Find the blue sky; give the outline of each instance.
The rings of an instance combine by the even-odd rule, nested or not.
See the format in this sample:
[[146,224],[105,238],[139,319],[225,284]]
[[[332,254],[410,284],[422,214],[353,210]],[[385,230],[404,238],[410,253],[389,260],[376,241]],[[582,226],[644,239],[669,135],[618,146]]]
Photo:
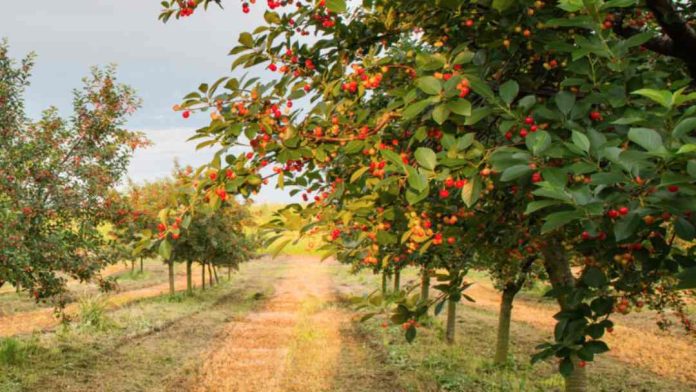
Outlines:
[[[175,157],[183,164],[199,165],[208,161],[212,151],[195,151],[194,144],[185,142],[196,128],[205,124],[209,118],[204,114],[184,120],[170,108],[202,82],[213,81],[222,76],[229,76],[232,58],[226,55],[236,44],[238,34],[243,31],[250,31],[263,22],[263,5],[253,6],[251,14],[243,14],[237,1],[229,1],[225,10],[213,7],[207,12],[199,12],[188,18],[164,24],[157,20],[161,6],[158,0],[34,0],[6,2],[0,15],[0,37],[9,39],[11,56],[19,58],[32,51],[38,55],[31,86],[27,92],[27,111],[30,116],[37,117],[44,108],[54,105],[66,115],[70,114],[72,89],[77,88],[91,66],[117,63],[119,80],[135,88],[144,102],[143,107],[128,123],[129,128],[145,132],[155,144],[151,148],[137,152],[128,174],[136,182],[164,177],[170,173]],[[290,200],[286,193],[268,187],[256,200],[263,202],[284,202]]]

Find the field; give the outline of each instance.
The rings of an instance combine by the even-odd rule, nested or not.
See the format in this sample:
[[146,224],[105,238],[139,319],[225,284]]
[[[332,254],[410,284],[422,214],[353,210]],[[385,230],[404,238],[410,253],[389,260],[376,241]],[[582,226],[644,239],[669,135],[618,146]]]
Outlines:
[[[74,301],[67,308],[74,322],[59,326],[48,308],[37,309],[9,290],[1,294],[0,330],[0,391],[447,391],[562,391],[563,382],[552,361],[529,366],[529,356],[540,341],[551,338],[553,303],[540,297],[541,290],[524,291],[514,306],[512,355],[505,366],[492,365],[498,302],[497,295],[483,274],[472,277],[478,282],[468,292],[478,302],[461,304],[458,311],[456,345],[449,346],[442,342],[443,320],[439,317],[430,318],[419,328],[417,339],[409,346],[399,326],[383,327],[384,315],[361,322],[349,299],[378,287],[379,277],[368,273],[352,275],[347,268],[332,261],[321,262],[314,256],[285,255],[276,259],[264,258],[243,264],[241,270],[211,289],[172,296],[160,294],[166,291],[166,274],[161,262],[147,261],[144,274],[132,273],[125,267],[116,267],[109,273],[120,274],[120,292],[103,297],[87,286],[71,284]],[[696,391],[696,368],[690,365],[696,344],[675,330],[664,332],[654,327],[654,315],[646,312],[621,318],[609,342],[615,349],[588,366],[593,391]],[[416,283],[416,270],[408,270],[402,278],[404,285]],[[184,288],[182,271],[177,270],[177,288]]]

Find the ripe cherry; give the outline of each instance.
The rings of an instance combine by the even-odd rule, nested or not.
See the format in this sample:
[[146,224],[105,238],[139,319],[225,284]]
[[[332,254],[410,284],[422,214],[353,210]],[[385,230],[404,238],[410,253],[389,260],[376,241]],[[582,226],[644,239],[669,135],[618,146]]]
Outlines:
[[457,240],[453,237],[448,237],[447,241],[449,245],[454,245],[456,241]]
[[600,112],[596,111],[592,111],[589,115],[590,120],[595,121],[600,121],[602,120],[602,116]]
[[671,185],[667,187],[668,191],[672,193],[675,193],[679,191],[679,187],[676,185]]
[[185,119],[188,119],[190,117],[191,113],[191,112],[187,110],[182,113],[182,117]]
[[533,172],[531,179],[533,183],[537,183],[542,181],[543,179],[541,173],[537,172],[536,172],[534,174]]
[[455,182],[455,187],[459,189],[463,188],[467,183],[468,181],[465,179],[460,179]]
[[591,236],[589,232],[585,231],[583,231],[581,235],[581,236],[583,240],[587,240],[591,239]]
[[439,193],[439,195],[441,199],[445,199],[449,197],[449,191],[446,189],[441,189]]
[[618,217],[619,216],[619,212],[618,211],[614,209],[610,209],[607,213],[607,216],[610,218],[614,219]]
[[584,368],[586,365],[586,361],[582,360],[578,362],[578,365],[580,368]]
[[629,212],[629,208],[627,207],[620,207],[618,211],[620,215],[624,216],[628,214]]

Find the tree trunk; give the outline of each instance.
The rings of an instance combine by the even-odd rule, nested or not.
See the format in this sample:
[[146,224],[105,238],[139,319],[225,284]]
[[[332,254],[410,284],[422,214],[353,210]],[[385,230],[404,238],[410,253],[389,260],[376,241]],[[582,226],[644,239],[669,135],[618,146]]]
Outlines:
[[140,273],[144,273],[144,266],[143,257],[140,257]]
[[509,350],[511,318],[514,298],[517,292],[514,288],[506,288],[502,294],[499,316],[497,336],[496,350],[494,362],[497,364],[504,364],[507,360]]
[[446,342],[451,345],[455,342],[455,330],[457,301],[451,298],[448,301],[447,317],[446,326]]
[[21,289],[21,282],[19,281],[17,281],[15,285],[16,293],[20,293]]
[[218,284],[220,283],[218,275],[217,266],[214,266],[213,264],[213,270],[216,284]]
[[205,274],[206,266],[204,262],[201,263],[202,267],[201,272],[202,286],[202,290],[205,290],[206,284],[206,278]]
[[169,289],[170,295],[174,295],[175,291],[174,272],[174,264],[173,260],[169,260],[168,263],[169,286]]
[[192,261],[187,259],[186,264],[186,268],[187,288],[187,292],[191,295],[193,291],[192,282]]
[[388,291],[387,284],[387,275],[386,271],[383,271],[382,274],[382,292],[383,296],[386,296]]
[[[544,262],[544,266],[553,288],[559,293],[557,300],[562,311],[567,311],[571,312],[576,309],[569,304],[567,299],[568,293],[574,288],[576,283],[571,271],[570,264],[561,242],[555,238],[551,238],[543,249]],[[566,392],[583,392],[587,391],[587,375],[585,369],[578,366],[578,359],[574,356],[570,358],[574,364],[574,369],[568,377],[565,377],[565,388]]]
[[131,275],[133,275],[135,270],[135,260],[131,260]]
[[227,275],[228,281],[232,280],[231,279],[232,267],[230,266],[228,266]]
[[421,273],[421,295],[420,293],[421,302],[425,303],[427,302],[429,298],[430,282],[430,276],[429,271],[427,267],[423,267]]
[[213,275],[212,270],[211,263],[207,263],[208,269],[208,274],[209,286],[212,288],[214,284],[213,279]]
[[394,293],[398,293],[400,290],[400,270],[396,270],[394,273],[394,284],[393,289],[394,287]]

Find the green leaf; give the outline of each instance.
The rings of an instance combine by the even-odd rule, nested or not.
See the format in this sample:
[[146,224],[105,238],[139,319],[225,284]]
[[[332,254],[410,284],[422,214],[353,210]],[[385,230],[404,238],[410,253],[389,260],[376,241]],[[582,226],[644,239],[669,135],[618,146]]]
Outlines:
[[409,326],[405,333],[405,338],[408,343],[412,343],[416,336],[417,332],[417,331],[416,327],[412,325],[413,326]]
[[509,80],[500,86],[500,90],[499,91],[500,95],[504,102],[510,105],[514,100],[517,96],[519,92],[519,86],[517,82],[513,80]]
[[626,216],[616,222],[614,226],[614,232],[616,242],[622,241],[631,237],[639,226],[641,221],[640,216],[637,214],[632,212]]
[[680,216],[676,221],[674,226],[676,234],[683,240],[688,241],[692,241],[696,236],[696,228],[686,219]]
[[438,79],[432,76],[426,76],[418,79],[415,82],[416,87],[417,87],[427,94],[432,95],[438,95],[442,90],[442,82]]
[[292,242],[291,238],[286,240],[282,241],[272,248],[271,251],[272,257],[275,258],[279,255],[288,244]]
[[396,244],[397,242],[397,238],[393,235],[385,231],[381,230],[377,232],[377,237],[376,235],[377,240],[380,245],[385,245]]
[[461,196],[464,203],[469,207],[473,206],[478,200],[480,196],[481,188],[481,181],[477,175],[464,185],[462,189]]
[[334,13],[339,13],[346,12],[347,8],[345,0],[326,0],[325,4],[327,9],[328,9]]
[[281,23],[281,19],[277,12],[267,11],[264,14],[264,18],[267,23],[270,24],[279,24]]
[[526,215],[528,215],[545,208],[561,204],[558,200],[541,200],[539,201],[533,201],[528,204],[524,213]]
[[545,131],[537,131],[529,134],[525,140],[527,147],[534,155],[538,155],[548,149],[551,145],[551,137],[549,133]]
[[661,105],[668,109],[672,107],[673,103],[673,97],[671,92],[666,90],[645,89],[641,89],[631,93],[631,94],[638,95],[648,98]]
[[425,176],[417,171],[416,169],[411,166],[406,166],[408,177],[407,179],[409,186],[419,193],[422,192],[428,188],[428,182]]
[[696,267],[692,267],[683,271],[676,276],[679,280],[679,284],[677,286],[678,289],[696,289]]
[[572,138],[573,144],[585,152],[588,153],[590,149],[590,141],[588,137],[582,133],[574,130],[572,132]]
[[244,32],[240,34],[239,39],[238,39],[241,44],[248,48],[252,48],[254,46],[253,37],[250,33],[246,32]]
[[449,118],[450,112],[446,104],[441,104],[437,106],[436,106],[432,113],[432,117],[434,121],[440,125],[444,124],[445,121]]
[[630,7],[636,5],[637,1],[638,0],[611,0],[601,5],[600,10],[603,10],[611,8],[621,8]]
[[672,136],[676,138],[680,138],[686,135],[690,132],[696,129],[696,117],[690,117],[692,118],[687,118],[680,121],[674,128],[672,132]]
[[491,3],[492,8],[500,12],[503,12],[514,4],[514,0],[493,0],[492,5]]
[[416,150],[414,155],[419,165],[429,170],[434,170],[437,164],[437,159],[436,155],[434,151],[428,148],[421,147]]
[[607,280],[605,274],[599,269],[595,267],[588,267],[584,272],[582,276],[582,281],[588,286],[594,288],[599,288],[607,284]]
[[405,108],[403,112],[403,116],[402,116],[404,120],[408,120],[412,119],[422,112],[422,111],[432,104],[431,100],[428,98],[414,103]]
[[572,373],[574,369],[574,366],[571,361],[570,358],[566,357],[560,362],[559,367],[559,371],[563,377],[569,377]]
[[565,211],[553,213],[547,216],[541,230],[542,234],[545,234],[563,226],[578,219],[582,218],[582,213],[574,210],[575,211]]
[[685,154],[689,153],[696,152],[696,144],[686,144],[682,146],[681,146],[679,150],[678,149],[677,154]]
[[645,150],[650,151],[655,151],[663,147],[663,143],[662,138],[659,133],[651,129],[645,128],[631,128],[628,134],[628,138],[633,142],[644,148]]
[[462,99],[457,99],[447,103],[447,108],[452,112],[459,115],[466,116],[471,116],[472,109],[472,105],[468,100]]
[[555,97],[555,101],[556,105],[561,112],[566,115],[570,113],[574,106],[576,101],[576,97],[572,93],[565,91],[560,91]]
[[158,249],[158,253],[164,260],[168,260],[171,258],[172,250],[172,244],[166,239],[161,242],[159,247]]
[[366,166],[359,169],[352,174],[349,182],[352,183],[356,181],[360,178],[362,177],[362,175],[370,169],[368,166]]
[[502,173],[500,180],[504,182],[511,181],[521,177],[532,173],[532,171],[527,164],[523,165],[514,165],[505,169]]
[[591,340],[593,341],[589,341],[584,344],[585,349],[594,354],[599,354],[604,353],[609,351],[609,348],[605,342],[598,340]]
[[562,9],[568,12],[576,12],[584,8],[583,1],[584,0],[560,0],[558,3],[557,7]]
[[458,53],[454,60],[453,60],[452,64],[462,64],[471,62],[473,59],[475,54],[469,50],[465,50],[459,53]]

